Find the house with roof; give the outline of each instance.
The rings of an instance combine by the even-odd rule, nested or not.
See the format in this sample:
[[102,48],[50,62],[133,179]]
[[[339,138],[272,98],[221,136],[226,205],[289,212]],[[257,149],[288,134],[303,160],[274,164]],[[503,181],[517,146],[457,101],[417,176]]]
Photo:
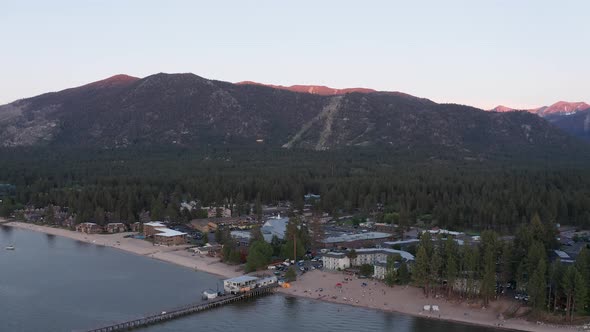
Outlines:
[[157,222],[152,222],[144,223],[143,226],[143,232],[146,237],[148,237],[152,236],[157,233],[157,228],[164,228],[167,226],[161,222],[155,221]]
[[393,235],[389,233],[379,232],[360,232],[358,233],[346,233],[336,234],[329,236],[322,240],[324,247],[337,247],[358,248],[373,245],[380,244],[382,241],[392,239]]
[[251,290],[251,289],[256,287],[259,278],[253,276],[244,275],[237,277],[223,280],[224,287],[225,293],[236,294]]
[[283,239],[286,232],[287,225],[289,221],[289,218],[282,218],[280,214],[276,217],[270,218],[265,222],[261,228],[261,233],[262,231],[263,236],[267,242],[271,242],[273,236],[277,236],[279,239]]
[[85,223],[81,223],[76,226],[76,231],[88,234],[96,234],[104,232],[102,227],[95,223],[89,222],[83,222]]
[[163,227],[164,228],[156,228],[157,233],[153,235],[154,242],[155,244],[171,246],[172,245],[179,245],[186,244],[187,240],[187,233],[182,232]]

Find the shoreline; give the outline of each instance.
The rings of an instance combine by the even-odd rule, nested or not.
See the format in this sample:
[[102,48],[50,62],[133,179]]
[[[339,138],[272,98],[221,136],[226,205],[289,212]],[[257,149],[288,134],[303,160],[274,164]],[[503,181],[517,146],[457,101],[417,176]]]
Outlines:
[[[471,307],[466,303],[451,303],[442,298],[425,298],[421,289],[409,286],[396,286],[391,288],[380,282],[353,277],[349,282],[343,281],[346,276],[342,273],[314,270],[301,276],[288,288],[279,288],[278,292],[284,295],[332,303],[349,305],[374,310],[397,313],[410,316],[513,331],[540,331],[545,332],[554,331],[577,330],[580,326],[553,326],[536,324],[520,318],[501,320],[497,318],[497,314],[507,307],[508,300],[493,301],[488,309]],[[1,225],[63,237],[87,243],[114,248],[125,252],[150,258],[198,271],[209,273],[221,278],[230,278],[245,274],[241,269],[222,263],[219,259],[202,255],[194,255],[186,251],[187,245],[170,247],[154,245],[144,240],[123,237],[133,232],[110,234],[87,234],[60,228],[15,221],[4,222],[5,219],[0,218]],[[420,309],[425,305],[439,305],[440,313],[424,312]],[[335,289],[335,283],[342,283],[342,289]],[[368,286],[362,287],[361,282],[366,282]],[[318,288],[323,288],[324,292],[317,292]]]
[[[299,277],[289,288],[282,288],[278,290],[281,294],[318,301],[342,304],[387,312],[392,312],[421,318],[445,321],[510,331],[539,331],[543,332],[579,330],[580,326],[556,326],[531,322],[521,318],[499,319],[498,314],[502,312],[510,305],[511,301],[503,299],[494,301],[486,309],[463,302],[458,303],[441,298],[425,298],[421,289],[409,286],[396,286],[392,288],[382,283],[367,279],[352,278],[341,273],[315,270]],[[440,309],[438,313],[422,311],[424,305],[438,305]],[[342,288],[336,288],[335,283],[342,283]],[[323,288],[323,292],[318,292],[318,288]],[[345,276],[349,278],[349,281],[344,281]],[[368,285],[363,287],[360,283],[365,283]]]
[[[125,235],[136,234],[132,232],[110,234],[90,234],[82,233],[61,228],[14,221],[9,221],[1,225],[63,237],[91,244],[114,248],[129,253],[154,259],[190,269],[212,274],[220,278],[229,278],[241,275],[244,272],[235,267],[223,263],[217,258],[196,254],[192,254],[185,250],[190,245],[174,246],[169,247],[154,245],[149,242],[144,240],[124,237]],[[4,221],[0,217],[0,222]]]

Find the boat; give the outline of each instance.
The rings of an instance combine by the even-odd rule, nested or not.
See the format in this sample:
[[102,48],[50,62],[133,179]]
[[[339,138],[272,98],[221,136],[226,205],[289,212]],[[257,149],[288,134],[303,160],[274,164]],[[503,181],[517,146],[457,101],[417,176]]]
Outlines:
[[8,250],[15,250],[15,246],[13,245],[8,245],[10,246],[6,246],[5,249]]

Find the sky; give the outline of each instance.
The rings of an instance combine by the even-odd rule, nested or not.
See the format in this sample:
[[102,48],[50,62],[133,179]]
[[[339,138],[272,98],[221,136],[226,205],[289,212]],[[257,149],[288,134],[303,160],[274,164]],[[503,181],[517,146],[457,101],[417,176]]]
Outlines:
[[460,103],[488,109],[500,104],[517,108],[525,108],[551,104],[560,100],[590,102],[590,18],[590,1],[547,1],[543,0],[519,1],[393,1],[263,1],[161,1],[101,0],[51,1],[2,0],[0,10],[0,105],[22,98],[81,85],[122,73],[142,78],[160,72],[191,72],[206,78],[235,82],[247,80],[280,85],[306,84],[325,85],[337,88],[364,87],[389,91],[400,91],[439,102]]

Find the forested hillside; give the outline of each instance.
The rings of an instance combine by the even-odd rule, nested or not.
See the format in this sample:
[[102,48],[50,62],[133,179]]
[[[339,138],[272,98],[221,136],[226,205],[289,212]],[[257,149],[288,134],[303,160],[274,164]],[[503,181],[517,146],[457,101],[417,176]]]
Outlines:
[[190,215],[179,215],[179,203],[185,200],[198,199],[204,204],[232,204],[243,213],[248,209],[247,204],[259,200],[263,203],[275,203],[282,200],[292,201],[297,207],[303,204],[303,195],[307,193],[321,194],[321,210],[342,215],[353,212],[375,214],[380,219],[383,213],[395,215],[395,222],[410,224],[420,220],[451,228],[468,229],[493,229],[503,233],[510,232],[537,212],[543,220],[590,227],[590,174],[585,161],[559,163],[550,159],[535,159],[480,161],[446,158],[420,158],[411,155],[389,154],[379,150],[356,149],[339,152],[318,152],[277,149],[221,149],[195,150],[166,148],[159,150],[69,150],[21,149],[0,151],[0,182],[16,185],[16,197],[4,201],[4,214],[19,205],[30,204],[40,207],[50,204],[69,207],[78,214],[79,221],[93,220],[101,223],[106,222],[105,212],[113,212],[109,220],[136,221],[141,210],[152,211],[152,219],[189,219]]

